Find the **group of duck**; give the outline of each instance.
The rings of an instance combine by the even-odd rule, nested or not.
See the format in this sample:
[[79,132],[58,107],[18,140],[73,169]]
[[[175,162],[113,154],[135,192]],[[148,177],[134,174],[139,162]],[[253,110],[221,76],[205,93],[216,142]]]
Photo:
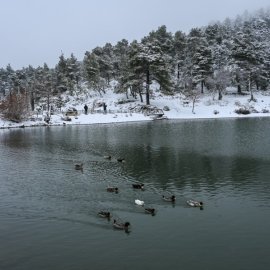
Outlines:
[[[118,221],[115,219],[113,219],[113,228],[128,231],[130,226],[130,222],[124,222]],[[145,205],[144,201],[137,199],[136,198],[135,203],[135,204],[143,207],[144,211],[147,214],[151,214],[153,217],[156,213],[156,212],[155,208],[145,207]],[[203,202],[199,201],[191,200],[187,200],[186,202],[188,206],[195,207],[199,207],[202,211],[203,207]],[[111,212],[107,211],[99,211],[98,214],[99,217],[105,218],[109,220],[113,217],[112,216]],[[168,196],[162,195],[162,199],[167,202],[175,203],[176,199],[175,195]],[[144,190],[144,184],[142,183],[133,183],[132,185],[133,189],[142,190]],[[116,193],[120,192],[119,191],[118,187],[107,187],[107,192]],[[83,170],[83,163],[79,164],[76,164],[75,167],[76,170]],[[117,161],[120,162],[125,162],[125,159],[121,158],[118,158]],[[112,156],[104,156],[105,159],[111,160]]]
[[[83,171],[83,165],[85,164],[81,163],[79,164],[75,164],[75,169],[78,170]],[[124,163],[125,161],[125,159],[123,158],[117,158],[117,161],[120,162]],[[105,159],[111,160],[113,158],[110,156],[104,156]]]

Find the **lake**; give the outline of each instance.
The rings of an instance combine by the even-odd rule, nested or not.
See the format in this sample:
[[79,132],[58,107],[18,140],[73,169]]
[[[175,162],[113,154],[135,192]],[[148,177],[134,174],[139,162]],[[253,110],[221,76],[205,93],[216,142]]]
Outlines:
[[[270,266],[270,237],[269,233],[270,221],[270,118],[255,118],[250,119],[197,120],[187,121],[155,121],[140,123],[32,128],[0,130],[0,270],[23,270],[36,269],[40,270],[129,269],[183,269],[187,270],[200,269],[206,270],[219,269],[268,270]],[[131,222],[130,232],[113,229],[113,219]],[[147,206],[156,208],[156,215],[145,214],[143,207],[134,204],[135,199],[143,200]],[[203,210],[186,205],[187,199],[194,199],[205,202]],[[113,217],[109,220],[97,216],[100,210],[110,211]],[[170,196],[174,194],[177,198],[174,204],[162,200],[162,195]],[[146,190],[136,190],[131,187],[135,183],[144,183]],[[119,193],[110,193],[105,190],[109,186],[119,187]],[[83,171],[73,169],[75,163],[84,163]],[[117,162],[116,158],[125,158],[125,163]],[[104,159],[104,155],[112,155],[112,160]]]

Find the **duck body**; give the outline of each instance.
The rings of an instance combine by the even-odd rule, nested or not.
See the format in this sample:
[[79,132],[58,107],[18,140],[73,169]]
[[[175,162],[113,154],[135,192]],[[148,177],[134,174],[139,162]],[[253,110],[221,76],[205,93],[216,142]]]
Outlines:
[[128,229],[130,225],[130,223],[128,222],[123,223],[121,222],[117,222],[114,218],[113,226],[115,229],[124,230],[128,230]]
[[143,190],[144,188],[144,184],[132,184],[132,187],[135,189],[139,189]]
[[108,156],[104,156],[105,159],[111,160],[112,157],[109,155]]
[[101,211],[97,214],[101,217],[104,218],[108,218],[108,220],[111,216],[111,213],[107,211]]
[[167,197],[163,195],[162,197],[164,201],[173,202],[175,202],[175,195],[173,195],[169,197]]
[[83,168],[83,163],[79,164],[75,164],[75,169],[78,170],[82,170]]
[[118,193],[119,191],[120,190],[116,187],[108,187],[107,190],[107,192],[113,192]]
[[144,201],[142,201],[138,199],[136,199],[135,202],[136,205],[143,206],[144,205]]
[[193,200],[188,200],[187,203],[189,206],[196,207],[203,207],[203,202],[201,202]]
[[117,158],[117,161],[120,162],[125,162],[125,159],[123,158]]
[[156,212],[154,208],[143,208],[145,209],[145,213],[153,215],[155,215]]

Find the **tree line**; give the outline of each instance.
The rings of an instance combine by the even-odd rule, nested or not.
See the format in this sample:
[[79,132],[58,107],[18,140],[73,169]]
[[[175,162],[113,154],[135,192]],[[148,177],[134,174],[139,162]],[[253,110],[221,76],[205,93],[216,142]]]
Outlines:
[[90,90],[94,90],[102,94],[113,80],[115,84],[114,91],[118,93],[131,93],[135,98],[139,97],[141,101],[150,104],[151,83],[155,83],[159,87],[159,91],[164,94],[173,95],[180,92],[188,96],[199,92],[203,94],[205,89],[217,93],[220,100],[227,86],[236,87],[238,95],[247,90],[253,100],[253,90],[268,90],[270,80],[270,10],[262,9],[251,15],[246,13],[233,20],[227,19],[223,22],[212,23],[205,27],[191,29],[187,34],[181,31],[170,33],[164,25],[153,31],[139,41],[135,40],[130,43],[124,39],[114,45],[107,43],[102,47],[97,47],[90,51],[86,51],[83,60],[79,61],[72,53],[69,58],[61,54],[57,65],[53,68],[49,68],[47,64],[35,68],[30,66],[15,71],[9,64],[6,68],[0,68],[0,95],[2,99],[0,110],[5,113],[19,103],[28,110],[34,110],[41,99],[45,100],[48,111],[52,103],[58,107],[64,106],[63,93],[70,95],[78,95],[83,94],[88,95]]

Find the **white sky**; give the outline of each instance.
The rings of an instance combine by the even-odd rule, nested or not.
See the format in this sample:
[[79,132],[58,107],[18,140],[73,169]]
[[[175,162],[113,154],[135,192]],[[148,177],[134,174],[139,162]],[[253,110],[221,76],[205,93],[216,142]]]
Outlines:
[[15,70],[30,65],[37,67],[45,62],[52,68],[58,61],[62,51],[67,58],[73,52],[78,60],[82,60],[85,52],[90,51],[97,46],[104,46],[107,41],[114,44],[124,38],[131,41],[135,39],[139,41],[151,31],[162,25],[166,25],[168,31],[174,32],[178,30],[187,32],[193,27],[200,27],[217,20],[223,21],[226,17],[235,18],[236,14],[241,14],[246,10],[250,12],[270,6],[269,0],[161,0],[41,0],[0,0],[0,67],[5,67],[9,62]]

